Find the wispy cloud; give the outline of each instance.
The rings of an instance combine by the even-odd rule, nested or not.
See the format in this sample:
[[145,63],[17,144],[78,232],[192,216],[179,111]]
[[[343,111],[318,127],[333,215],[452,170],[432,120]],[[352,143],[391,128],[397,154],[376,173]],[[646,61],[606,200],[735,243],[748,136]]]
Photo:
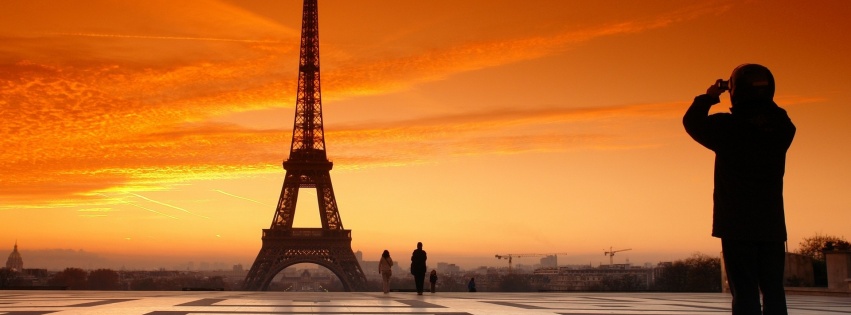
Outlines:
[[120,198],[115,198],[102,194],[97,194],[112,200],[116,202],[128,205],[145,210],[152,213],[162,216],[177,220],[178,218],[174,216],[158,211],[130,202],[127,201]]
[[[153,186],[188,180],[233,177],[256,173],[279,172],[277,161],[286,156],[287,130],[253,130],[232,125],[197,123],[168,131],[101,142],[95,147],[78,142],[79,147],[28,158],[6,153],[5,177],[1,181],[4,197],[25,196],[64,196],[128,185],[147,191]],[[333,157],[342,165],[359,168],[375,165],[400,165],[444,155],[519,152],[531,150],[562,150],[573,147],[591,146],[615,136],[602,131],[592,134],[569,129],[559,132],[535,130],[543,126],[560,126],[572,122],[592,122],[596,119],[631,116],[665,116],[671,105],[648,105],[614,108],[515,110],[494,111],[437,117],[375,125],[354,126],[327,130],[326,138],[333,139]],[[157,202],[137,194],[132,195],[186,212],[189,210]]]
[[87,33],[73,33],[51,32],[47,32],[43,33],[35,33],[40,35],[63,36],[93,37],[100,38],[110,38],[133,39],[165,40],[184,41],[217,41],[226,42],[249,43],[278,44],[282,44],[285,42],[278,40],[267,40],[247,39],[225,38],[203,37],[177,36],[136,35],[122,34],[109,34]]
[[225,195],[240,199],[249,201],[255,203],[263,205],[266,205],[256,200],[240,196],[225,192],[221,190],[214,190],[212,191],[218,192]]
[[188,214],[189,214],[201,217],[206,219],[210,219],[209,217],[197,214],[181,207],[176,206],[166,203],[151,199],[147,197],[137,194],[133,193],[129,193],[129,194],[145,200],[151,202],[171,208],[179,210]]
[[519,62],[539,58],[574,48],[590,41],[613,36],[634,34],[662,28],[711,14],[716,14],[730,9],[730,5],[714,3],[693,5],[675,11],[656,16],[589,26],[577,29],[571,28],[555,34],[509,39],[498,39],[486,41],[473,41],[454,46],[417,52],[416,54],[396,56],[378,53],[375,59],[349,60],[341,66],[336,67],[325,77],[334,79],[324,86],[330,86],[341,94],[369,94],[404,89],[414,84],[443,79],[455,74]]

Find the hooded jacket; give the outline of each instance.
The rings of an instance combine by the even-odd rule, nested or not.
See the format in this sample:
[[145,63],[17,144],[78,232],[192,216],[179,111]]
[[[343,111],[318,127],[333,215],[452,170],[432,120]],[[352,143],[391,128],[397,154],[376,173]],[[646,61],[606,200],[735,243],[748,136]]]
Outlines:
[[711,106],[720,102],[717,96],[704,94],[696,97],[683,118],[683,124],[688,134],[698,143],[715,152],[713,224],[712,235],[719,238],[761,241],[783,241],[787,240],[783,196],[783,179],[785,172],[786,153],[794,137],[796,129],[785,111],[770,100],[763,101],[737,102],[732,109],[732,113],[719,113],[707,115]]

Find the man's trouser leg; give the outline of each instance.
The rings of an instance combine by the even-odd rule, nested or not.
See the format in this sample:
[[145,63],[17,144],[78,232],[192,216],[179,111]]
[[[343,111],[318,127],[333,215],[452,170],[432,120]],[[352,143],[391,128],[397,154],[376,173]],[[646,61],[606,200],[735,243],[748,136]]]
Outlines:
[[784,242],[758,242],[759,275],[758,273],[759,284],[763,297],[763,314],[768,315],[788,315],[787,310],[784,285],[785,249]]
[[417,293],[421,294],[423,291],[424,281],[425,273],[420,274],[418,273],[414,275]]
[[736,240],[722,239],[722,251],[727,278],[733,298],[732,307],[732,315],[758,315],[762,314],[760,306],[760,302],[758,254],[757,248],[753,242]]

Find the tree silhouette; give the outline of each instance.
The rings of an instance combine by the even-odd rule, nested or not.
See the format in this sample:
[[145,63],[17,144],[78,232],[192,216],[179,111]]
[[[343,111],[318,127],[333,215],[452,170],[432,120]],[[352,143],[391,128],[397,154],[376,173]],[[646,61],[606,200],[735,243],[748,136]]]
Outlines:
[[117,290],[121,289],[121,285],[119,281],[119,274],[115,271],[108,269],[98,269],[91,272],[88,277],[88,288],[92,290]]
[[840,237],[829,235],[824,235],[817,233],[814,236],[803,239],[799,244],[798,254],[813,258],[813,260],[824,262],[825,259],[823,251],[829,242],[833,245],[835,249],[842,250],[851,250],[851,244],[842,237]]
[[683,260],[674,261],[671,265],[664,268],[656,280],[655,289],[660,291],[681,292],[721,292],[721,268],[720,257],[711,257],[704,254],[697,253],[692,256]]
[[85,270],[78,268],[70,268],[70,267],[54,275],[52,279],[49,281],[51,285],[65,286],[68,290],[84,290],[88,289],[87,278],[87,273]]
[[824,235],[817,233],[814,236],[803,239],[799,244],[798,253],[804,256],[812,258],[812,263],[815,286],[827,286],[827,272],[824,252],[825,248],[829,245],[838,250],[851,250],[851,245],[844,238],[830,235]]
[[12,287],[20,284],[20,273],[12,269],[8,268],[0,268],[0,288]]

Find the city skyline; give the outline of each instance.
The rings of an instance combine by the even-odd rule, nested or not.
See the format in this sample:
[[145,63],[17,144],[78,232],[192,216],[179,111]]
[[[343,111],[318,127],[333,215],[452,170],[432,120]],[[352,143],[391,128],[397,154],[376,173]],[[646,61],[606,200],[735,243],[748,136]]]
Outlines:
[[[59,249],[49,250],[27,250],[19,251],[23,261],[24,269],[46,269],[52,271],[59,271],[69,268],[80,268],[86,270],[106,269],[119,270],[189,270],[202,271],[231,270],[239,266],[240,271],[248,272],[251,261],[244,262],[231,260],[227,258],[207,257],[195,257],[196,259],[185,260],[184,257],[165,257],[117,256],[103,255],[82,250]],[[572,263],[560,261],[558,257],[577,259],[575,256],[554,254],[546,256],[531,256],[515,257],[511,269],[524,269],[528,271],[541,265],[550,265],[555,261],[558,266],[577,266],[600,267],[609,265],[608,255],[603,260],[596,256],[591,257],[584,263]],[[479,257],[472,260],[468,259],[463,263],[452,261],[432,261],[426,262],[430,269],[440,269],[440,265],[447,265],[467,271],[482,268],[495,268],[499,270],[509,270],[508,260],[489,260]],[[655,266],[658,262],[645,262],[631,261],[627,255],[614,260],[615,265],[627,264],[646,267],[650,265]],[[300,269],[321,269],[332,272],[325,267],[309,263],[301,263],[284,269],[291,271],[292,267]],[[363,257],[362,251],[355,250],[360,262],[377,266],[379,257]],[[394,268],[407,269],[405,259],[394,261]],[[0,250],[0,257],[9,257],[11,251],[7,252]],[[370,274],[377,273],[372,269],[364,269],[365,273]],[[690,257],[680,257],[666,262],[685,259]],[[481,264],[471,263],[480,260]]]
[[[493,254],[565,253],[564,264],[609,261],[602,253],[609,248],[633,250],[614,257],[638,263],[678,260],[697,252],[717,256],[721,243],[710,236],[713,154],[686,136],[680,120],[691,99],[741,63],[762,63],[777,77],[777,99],[799,129],[788,155],[785,192],[790,251],[804,238],[817,233],[848,237],[850,171],[845,165],[851,129],[843,119],[851,114],[848,50],[851,3],[827,0],[815,6],[793,1],[730,1],[594,3],[570,1],[433,1],[426,3],[319,1],[319,13],[326,141],[340,214],[346,229],[353,230],[352,248],[370,259],[387,249],[402,262],[420,240],[433,263],[457,261],[465,266],[506,264]],[[247,266],[260,248],[261,229],[268,228],[281,187],[291,137],[302,1],[131,1],[31,2],[14,0],[0,14],[0,74],[0,171],[0,243],[3,252],[17,240],[25,250],[76,249],[113,257],[226,257]],[[313,195],[305,188],[294,219],[297,227],[315,227],[320,224]],[[714,110],[723,112],[730,106],[726,93]]]

